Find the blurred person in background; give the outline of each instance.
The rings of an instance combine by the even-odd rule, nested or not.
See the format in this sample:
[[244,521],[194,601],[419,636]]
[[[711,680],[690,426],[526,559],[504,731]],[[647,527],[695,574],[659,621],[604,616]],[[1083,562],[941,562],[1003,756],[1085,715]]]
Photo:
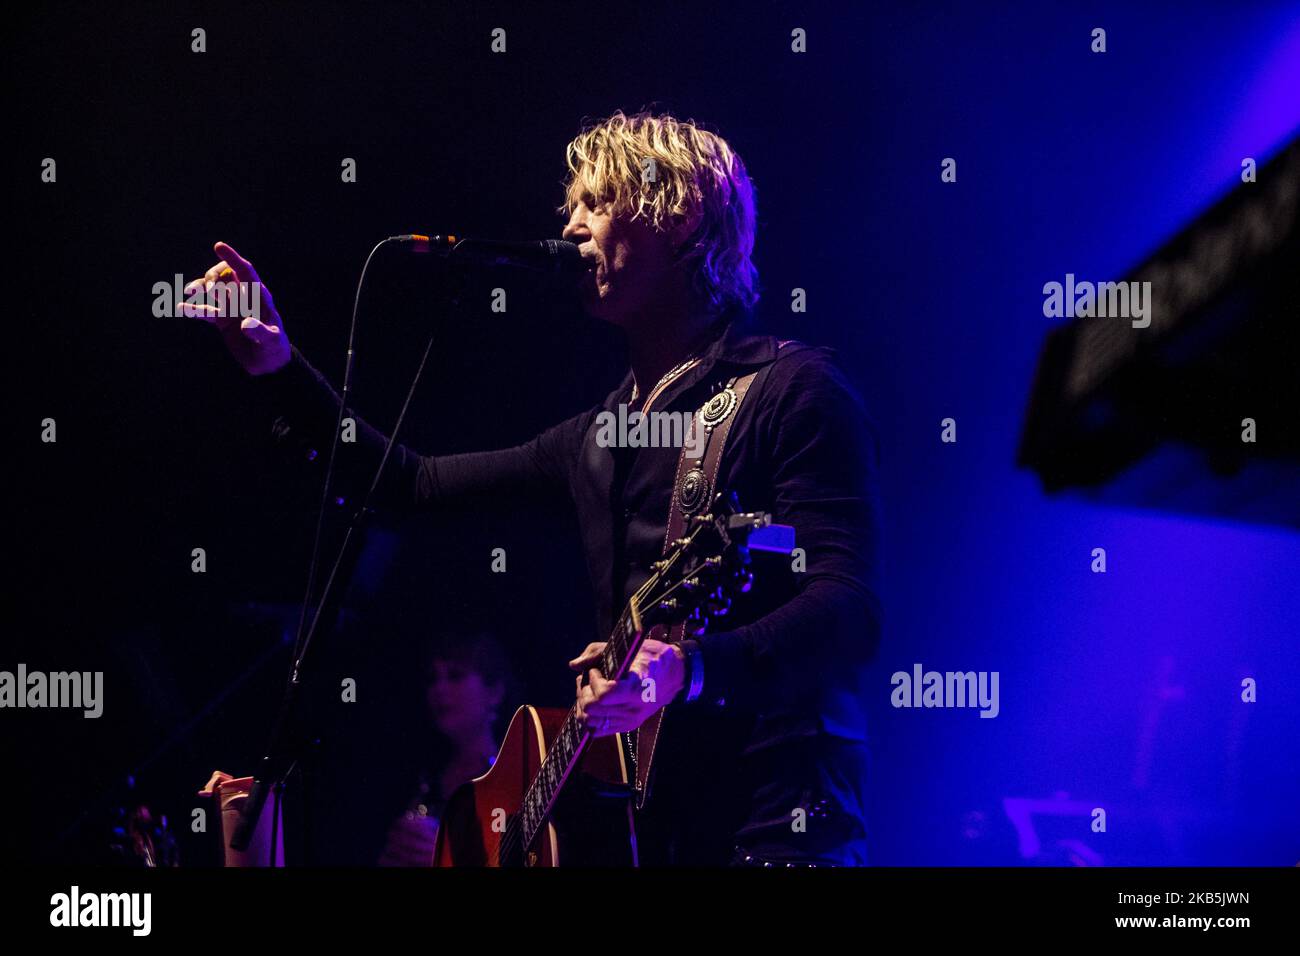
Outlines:
[[512,698],[513,678],[509,662],[499,642],[489,634],[450,633],[431,640],[424,654],[424,706],[427,722],[409,742],[414,770],[406,809],[392,821],[378,863],[382,866],[429,866],[432,860],[439,819],[448,797],[462,784],[486,772],[495,760],[504,730],[502,718],[514,709],[502,709]]

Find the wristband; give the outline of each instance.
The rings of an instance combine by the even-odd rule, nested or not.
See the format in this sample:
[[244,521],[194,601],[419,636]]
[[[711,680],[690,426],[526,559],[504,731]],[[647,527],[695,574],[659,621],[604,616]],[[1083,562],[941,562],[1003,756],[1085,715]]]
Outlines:
[[685,691],[683,701],[690,702],[699,698],[702,694],[704,679],[704,670],[703,659],[698,642],[693,640],[682,641],[679,645],[684,654],[684,662],[686,669]]

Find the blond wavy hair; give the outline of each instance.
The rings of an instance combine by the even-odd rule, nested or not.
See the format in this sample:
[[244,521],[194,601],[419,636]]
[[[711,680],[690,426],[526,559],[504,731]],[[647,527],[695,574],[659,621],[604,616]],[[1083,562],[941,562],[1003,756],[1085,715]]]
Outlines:
[[723,138],[688,121],[646,112],[627,115],[618,110],[606,119],[586,126],[566,148],[566,201],[557,211],[568,216],[584,198],[605,203],[613,214],[643,219],[660,232],[700,214],[700,224],[679,251],[679,259],[689,264],[693,289],[716,312],[738,305],[749,310],[758,299],[756,270],[751,260],[756,221],[754,188],[742,160]]

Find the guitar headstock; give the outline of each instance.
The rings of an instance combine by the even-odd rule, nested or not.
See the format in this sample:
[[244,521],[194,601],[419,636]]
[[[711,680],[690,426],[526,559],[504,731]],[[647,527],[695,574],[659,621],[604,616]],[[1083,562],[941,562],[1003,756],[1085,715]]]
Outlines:
[[686,621],[690,632],[698,633],[706,627],[710,619],[727,614],[735,594],[747,592],[752,585],[749,544],[751,534],[771,525],[771,516],[764,512],[741,512],[733,495],[718,493],[707,512],[691,517],[681,537],[671,543],[663,558],[652,566],[654,573],[633,598],[643,628]]

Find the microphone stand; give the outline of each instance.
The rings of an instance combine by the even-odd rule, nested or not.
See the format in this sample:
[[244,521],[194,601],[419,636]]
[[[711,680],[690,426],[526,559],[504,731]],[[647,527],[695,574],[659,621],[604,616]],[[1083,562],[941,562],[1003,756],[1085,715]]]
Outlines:
[[[400,241],[398,237],[390,237],[377,244],[368,255],[360,277],[354,302],[338,421],[334,433],[317,522],[316,537],[293,660],[284,695],[266,752],[256,769],[253,783],[230,841],[231,849],[244,850],[249,845],[268,797],[275,791],[277,812],[287,779],[298,764],[306,742],[300,716],[305,658],[335,593],[336,584],[350,575],[339,573],[349,555],[353,538],[370,510],[369,504],[380,482],[438,333],[431,333],[372,480],[350,520],[308,626],[304,629],[315,583],[322,528],[351,384],[359,301],[368,267],[379,249],[389,242]],[[454,269],[445,278],[450,283],[449,310],[459,309],[461,289]],[[274,837],[270,852],[273,866],[276,856]]]

